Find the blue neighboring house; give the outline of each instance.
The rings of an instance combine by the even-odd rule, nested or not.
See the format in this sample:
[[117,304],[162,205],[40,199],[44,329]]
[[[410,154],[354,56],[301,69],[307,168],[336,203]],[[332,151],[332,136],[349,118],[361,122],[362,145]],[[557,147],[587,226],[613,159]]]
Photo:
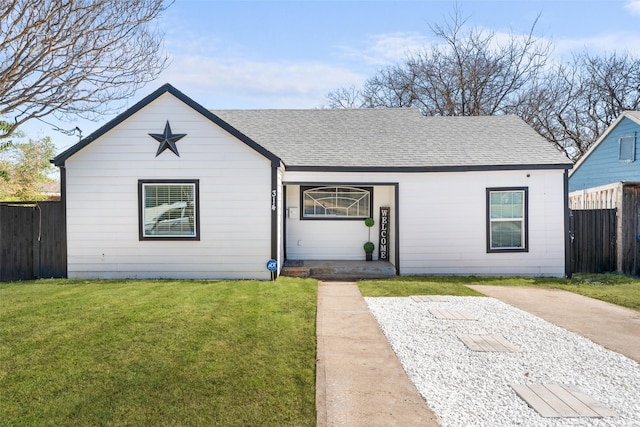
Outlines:
[[590,149],[576,164],[569,174],[569,191],[572,192],[619,182],[640,181],[640,145],[637,141],[638,133],[640,133],[640,111],[624,111],[599,138]]
[[625,111],[610,125],[589,150],[576,164],[569,175],[569,205],[572,210],[591,210],[616,209],[615,225],[612,229],[615,236],[610,235],[611,230],[597,221],[588,225],[594,233],[588,241],[592,248],[605,248],[609,245],[599,245],[595,239],[600,231],[615,245],[615,257],[616,271],[640,277],[640,147],[637,140],[640,132],[640,111]]

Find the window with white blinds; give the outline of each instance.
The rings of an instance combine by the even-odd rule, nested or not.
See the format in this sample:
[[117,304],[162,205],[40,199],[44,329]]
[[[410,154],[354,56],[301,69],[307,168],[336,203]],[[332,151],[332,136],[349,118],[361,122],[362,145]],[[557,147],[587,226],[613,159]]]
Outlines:
[[140,224],[140,236],[141,240],[162,238],[171,239],[199,239],[198,196],[198,180],[169,180],[165,181],[151,180],[139,180]]

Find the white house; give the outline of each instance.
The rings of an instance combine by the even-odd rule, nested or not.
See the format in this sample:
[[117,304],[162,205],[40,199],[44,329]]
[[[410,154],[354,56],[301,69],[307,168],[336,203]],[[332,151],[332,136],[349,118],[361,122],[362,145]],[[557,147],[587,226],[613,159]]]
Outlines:
[[[424,117],[416,109],[298,110],[239,110],[209,111],[167,84],[51,161],[62,169],[63,197],[66,203],[69,278],[270,278],[266,261],[305,260],[364,260],[363,243],[370,238],[376,247],[373,258],[388,260],[400,275],[434,274],[560,276],[568,274],[568,235],[567,176],[572,163],[516,116],[464,117]],[[373,217],[377,223],[370,230],[363,225],[366,217]]]

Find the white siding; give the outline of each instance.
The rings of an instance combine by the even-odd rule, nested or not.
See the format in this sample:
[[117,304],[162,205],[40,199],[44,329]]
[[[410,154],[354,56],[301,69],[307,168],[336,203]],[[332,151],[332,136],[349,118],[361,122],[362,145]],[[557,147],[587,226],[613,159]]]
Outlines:
[[[564,170],[533,170],[529,171],[510,171],[442,173],[370,174],[287,172],[284,180],[290,182],[344,182],[353,183],[398,182],[399,206],[391,211],[393,224],[395,215],[399,215],[399,230],[392,229],[392,236],[400,235],[400,271],[402,275],[421,275],[425,274],[556,276],[564,276]],[[527,187],[529,196],[529,252],[486,253],[486,189],[491,187]],[[366,238],[366,229],[360,224],[326,222],[321,229],[311,224],[307,229],[306,225],[313,221],[298,221],[299,228],[287,221],[287,256],[298,255],[304,259],[344,259],[352,254]],[[287,193],[287,204],[298,203],[296,197]],[[301,248],[295,247],[301,236],[303,241]],[[287,186],[288,191],[295,192],[294,186]],[[307,246],[315,250],[306,251]]]
[[[219,128],[170,94],[165,94],[74,155],[66,161],[68,249],[68,277],[77,278],[93,277],[104,278],[246,278],[269,279],[265,263],[270,258],[271,236],[270,161]],[[200,183],[200,241],[140,241],[138,237],[138,179],[198,179]],[[155,158],[159,143],[147,133],[162,133],[168,119],[174,133],[187,133],[177,144],[180,158],[167,150]]]
[[[231,136],[168,93],[161,96],[66,161],[68,253],[68,277],[87,278],[246,278],[269,279],[265,263],[271,256],[271,162]],[[390,260],[396,261],[395,245],[399,243],[399,268],[402,275],[435,274],[560,276],[564,273],[564,213],[563,170],[502,171],[446,173],[341,173],[287,172],[279,168],[277,178],[277,259],[282,266],[285,245],[288,259],[364,259],[363,244],[368,238],[368,230],[361,221],[307,221],[288,217],[287,208],[296,207],[300,211],[299,185],[306,183],[348,184],[374,187],[374,218],[379,222],[379,207],[391,207]],[[140,241],[138,237],[138,183],[139,179],[199,179],[200,241]],[[486,189],[490,187],[527,187],[529,198],[529,252],[486,253]],[[167,150],[157,157],[158,142],[147,134],[162,132],[168,119],[174,133],[187,133],[177,144],[180,158]],[[371,239],[377,246],[379,223],[371,229]],[[286,206],[282,205],[283,185],[286,190]],[[395,205],[397,187],[399,206]]]
[[[286,232],[287,258],[299,260],[365,260],[363,245],[369,240],[369,230],[364,224],[364,220],[300,220],[299,217],[302,210],[300,203],[300,185],[287,185],[287,208],[295,207],[298,212],[298,217],[294,218],[286,217]],[[371,241],[375,243],[374,260],[378,258],[379,226],[379,210],[381,206],[390,207],[392,224],[395,213],[393,186],[375,186],[373,190],[373,209],[372,216],[377,223],[371,228]],[[390,245],[391,249],[395,240],[395,229],[390,232]],[[389,256],[390,261],[394,261],[395,251],[391,250]],[[340,184],[340,181],[330,181],[331,185]],[[367,182],[362,182],[361,186],[369,186]],[[343,181],[349,183],[353,181]]]

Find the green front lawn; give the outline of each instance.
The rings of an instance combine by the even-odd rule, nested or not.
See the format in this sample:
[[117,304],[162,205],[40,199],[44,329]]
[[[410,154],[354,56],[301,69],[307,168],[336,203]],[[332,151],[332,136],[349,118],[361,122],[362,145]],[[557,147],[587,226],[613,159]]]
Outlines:
[[572,279],[494,277],[483,277],[477,276],[467,277],[459,276],[401,277],[385,280],[372,280],[362,281],[358,283],[361,293],[365,296],[377,297],[382,296],[441,295],[474,296],[482,295],[464,286],[468,284],[495,285],[506,286],[524,286],[562,289],[593,298],[598,299],[640,311],[640,279],[617,274],[600,274],[596,275],[576,274]]
[[16,426],[109,425],[187,426],[231,425],[315,426],[315,325],[317,286],[313,280],[279,278],[276,282],[235,281],[90,281],[54,280],[0,284],[0,425]]
[[[116,425],[183,426],[220,425],[315,426],[315,325],[317,288],[315,280],[280,278],[274,282],[236,281],[98,281],[52,280],[0,284],[0,426]],[[640,280],[618,275],[575,276],[572,280],[537,278],[434,277],[403,277],[387,280],[359,282],[364,296],[405,296],[421,294],[480,295],[464,286],[469,283],[514,286],[534,286],[564,289],[640,310]]]

